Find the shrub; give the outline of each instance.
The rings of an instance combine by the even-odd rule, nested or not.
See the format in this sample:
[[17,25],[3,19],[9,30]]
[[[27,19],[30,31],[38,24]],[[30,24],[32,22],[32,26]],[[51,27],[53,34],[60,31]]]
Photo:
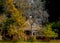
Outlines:
[[49,38],[53,37],[54,38],[58,37],[58,34],[53,31],[52,28],[53,23],[49,23],[51,24],[47,24],[45,28],[44,26],[44,30],[43,28],[42,33],[43,33],[45,37]]

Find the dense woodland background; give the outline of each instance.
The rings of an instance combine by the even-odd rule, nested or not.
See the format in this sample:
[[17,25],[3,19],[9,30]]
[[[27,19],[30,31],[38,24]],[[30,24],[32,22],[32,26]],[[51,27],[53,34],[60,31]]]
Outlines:
[[[9,33],[9,35],[8,35],[9,37],[3,37],[3,39],[6,39],[6,38],[9,39],[9,38],[12,38],[13,33],[15,35],[17,34],[17,35],[20,35],[18,34],[18,29],[20,29],[21,28],[22,29],[22,27],[24,27],[26,25],[24,24],[26,20],[26,17],[24,17],[24,15],[21,14],[25,14],[23,13],[25,11],[30,12],[25,9],[30,8],[29,6],[25,6],[26,8],[22,7],[21,5],[20,8],[18,6],[16,6],[16,3],[13,4],[13,0],[10,1],[10,0],[4,1],[4,0],[0,0],[0,15],[1,17],[0,18],[1,20],[0,20],[0,26],[2,30],[2,32],[0,32],[0,33],[2,36],[7,36],[5,34]],[[60,4],[59,0],[42,0],[40,2],[44,2],[44,1],[47,1],[45,2],[45,8],[44,9],[42,7],[43,11],[42,12],[45,10],[46,10],[47,12],[46,14],[48,13],[49,17],[47,17],[48,18],[48,22],[44,22],[44,23],[43,22],[44,20],[42,20],[42,22],[45,27],[45,29],[42,29],[41,32],[45,35],[45,37],[48,37],[48,38],[56,38],[56,39],[60,39],[60,7],[59,6]],[[33,7],[33,9],[35,8],[35,9],[38,9],[36,7]],[[47,16],[47,15],[44,15],[42,14],[43,16]],[[23,34],[22,34],[22,37],[23,37]],[[25,16],[27,16],[26,14]],[[3,18],[2,20],[1,18]],[[16,34],[14,32],[16,32]],[[34,10],[31,10],[34,11]],[[11,37],[10,37],[11,34]],[[12,2],[10,3],[10,2]],[[17,28],[19,28],[17,29]],[[10,30],[10,29],[12,29]],[[9,31],[7,32],[7,31]],[[21,4],[21,3],[20,3]],[[39,3],[40,4],[40,3]],[[34,4],[33,4],[34,5]],[[37,5],[38,5],[38,4]],[[28,13],[29,14],[29,13]],[[34,16],[34,15],[33,16]],[[36,15],[35,15],[36,16]],[[39,15],[38,15],[39,16]],[[28,16],[29,17],[29,16]],[[38,17],[39,18],[39,17]],[[39,24],[39,23],[38,23]],[[23,24],[24,24],[24,25]],[[1,30],[0,30],[1,31]],[[23,31],[23,30],[22,30]],[[20,31],[21,32],[21,31]],[[5,32],[6,32],[6,33]],[[53,35],[52,34],[53,34]]]

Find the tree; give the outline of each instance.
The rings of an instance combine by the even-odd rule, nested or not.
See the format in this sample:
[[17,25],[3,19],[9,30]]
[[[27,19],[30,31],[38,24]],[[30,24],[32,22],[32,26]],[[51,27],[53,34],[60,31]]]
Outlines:
[[[7,40],[10,39],[9,37],[11,37],[11,35],[14,35],[15,34],[17,35],[18,34],[18,29],[21,29],[20,27],[24,24],[25,21],[25,17],[22,16],[23,13],[22,9],[20,9],[20,13],[17,8],[16,9],[14,4],[14,0],[7,0],[5,6],[6,6],[6,9],[5,8],[6,12],[5,12],[6,17],[8,18],[6,20],[5,22],[3,22],[3,28],[2,28],[2,33],[4,38],[7,39]],[[10,36],[8,37],[8,36]]]
[[24,14],[27,18],[28,20],[29,16],[32,16],[34,20],[35,18],[35,21],[34,22],[40,25],[44,25],[47,21],[48,23],[48,16],[49,16],[46,9],[45,10],[45,5],[46,1],[44,0],[28,0],[28,1],[31,6],[31,8],[26,10]]
[[18,9],[16,9],[13,3],[13,0],[7,0],[6,5],[8,8],[7,12],[10,12],[11,14],[12,19],[14,20],[19,24],[23,24],[24,22],[24,17],[22,16],[23,12],[21,8],[19,13]]
[[[26,8],[30,7],[28,5],[24,8],[19,8],[19,9],[15,7],[14,2],[14,0],[6,0],[4,5],[5,5],[6,8],[5,11],[6,9],[5,14],[6,18],[4,22],[3,21],[2,29],[2,33],[3,39],[8,40],[9,38],[9,40],[13,39],[12,36],[12,34],[14,38],[16,34],[17,35],[18,35],[19,38],[19,33],[23,34],[20,36],[24,36],[23,32],[24,34],[23,30],[25,30],[21,28],[26,24],[24,24],[25,22],[25,18],[22,14],[24,13],[25,9]],[[21,4],[21,3],[20,2],[20,4]],[[23,6],[23,5],[22,4],[22,6]],[[20,5],[20,7],[21,7],[21,6]]]

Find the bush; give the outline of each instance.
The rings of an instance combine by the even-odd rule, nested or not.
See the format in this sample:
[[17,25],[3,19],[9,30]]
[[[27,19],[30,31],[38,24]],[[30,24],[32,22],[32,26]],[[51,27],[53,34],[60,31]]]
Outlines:
[[45,37],[51,38],[51,37],[55,38],[58,37],[58,34],[53,31],[52,28],[53,23],[49,23],[51,24],[47,24],[45,28],[42,30],[42,34],[43,33]]
[[56,32],[57,33],[58,33],[59,38],[60,36],[60,21],[55,22],[52,26],[52,30]]

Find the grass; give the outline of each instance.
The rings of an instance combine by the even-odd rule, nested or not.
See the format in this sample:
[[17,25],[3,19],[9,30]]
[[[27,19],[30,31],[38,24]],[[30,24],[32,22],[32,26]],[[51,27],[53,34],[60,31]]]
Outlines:
[[36,42],[35,41],[31,42],[27,42],[21,41],[0,41],[0,43],[55,43],[60,43],[60,40],[51,40],[48,42],[40,42],[36,41]]
[[0,42],[1,43],[60,43],[60,42]]
[[30,42],[18,41],[0,41],[0,43],[60,43],[60,42]]

